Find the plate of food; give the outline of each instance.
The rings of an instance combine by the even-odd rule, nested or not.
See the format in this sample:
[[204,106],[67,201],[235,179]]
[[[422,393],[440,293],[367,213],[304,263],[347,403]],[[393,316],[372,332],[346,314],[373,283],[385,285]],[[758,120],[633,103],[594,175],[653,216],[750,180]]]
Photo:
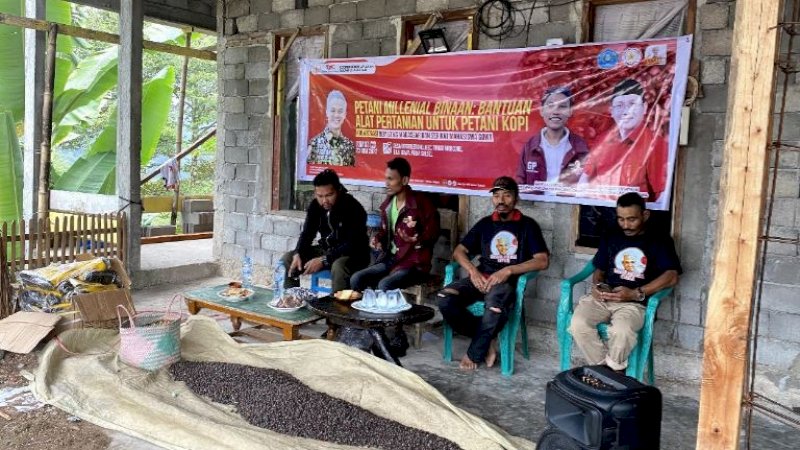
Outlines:
[[332,296],[337,300],[345,302],[349,302],[357,300],[362,298],[362,294],[358,291],[346,289],[348,290],[344,290],[338,291]]
[[268,306],[280,312],[291,312],[296,311],[306,306],[306,300],[317,297],[312,290],[301,288],[288,288],[280,298],[274,299],[268,303]]
[[244,288],[240,282],[230,282],[227,288],[222,290],[217,293],[218,296],[223,299],[230,302],[240,302],[248,299],[254,295],[254,291],[252,289]]

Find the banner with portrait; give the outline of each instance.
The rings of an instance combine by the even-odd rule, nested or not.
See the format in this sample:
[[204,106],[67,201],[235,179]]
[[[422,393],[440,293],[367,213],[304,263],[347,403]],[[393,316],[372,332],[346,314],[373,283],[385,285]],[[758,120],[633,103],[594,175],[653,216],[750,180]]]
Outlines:
[[513,176],[520,185],[521,198],[530,200],[612,206],[618,196],[629,191],[642,193],[651,209],[668,210],[692,40],[691,35],[674,38],[519,49],[476,51],[431,55],[312,60],[302,61],[298,122],[297,180],[309,180],[326,168],[334,168],[346,184],[383,186],[387,161],[396,157],[406,158],[412,165],[411,185],[420,190],[486,196],[494,178],[503,175]]

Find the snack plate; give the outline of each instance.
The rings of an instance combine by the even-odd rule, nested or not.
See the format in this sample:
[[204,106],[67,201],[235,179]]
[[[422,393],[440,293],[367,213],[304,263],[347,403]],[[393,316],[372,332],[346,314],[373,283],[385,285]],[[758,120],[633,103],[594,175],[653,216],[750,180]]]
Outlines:
[[398,306],[391,308],[378,308],[377,306],[369,307],[365,307],[361,301],[356,301],[351,304],[352,308],[362,311],[377,314],[394,314],[405,311],[411,309],[412,305],[408,303],[404,303]]
[[227,288],[217,292],[217,296],[228,302],[239,302],[244,301],[249,299],[253,296],[255,292],[251,289],[244,289],[250,293],[244,297],[238,296],[230,296],[224,295],[224,292],[227,291]]
[[268,306],[277,311],[282,312],[293,312],[298,310],[306,306],[306,302],[304,300],[301,305],[302,306],[297,307],[293,307],[285,308],[276,306],[277,302],[278,304],[279,299],[275,299],[267,303]]
[[339,291],[335,293],[334,293],[333,297],[338,301],[343,302],[350,302],[361,299],[362,298],[362,294],[361,293],[357,291],[353,291],[350,296],[346,298],[342,298],[341,296],[343,291]]

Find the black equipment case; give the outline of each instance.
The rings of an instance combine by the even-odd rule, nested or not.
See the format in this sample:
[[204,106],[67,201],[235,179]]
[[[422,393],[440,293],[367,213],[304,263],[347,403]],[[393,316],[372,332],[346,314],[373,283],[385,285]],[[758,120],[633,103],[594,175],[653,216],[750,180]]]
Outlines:
[[545,413],[551,428],[541,435],[537,450],[571,449],[602,450],[631,450],[640,449],[655,450],[659,448],[662,404],[661,393],[657,388],[643,384],[634,379],[618,373],[605,366],[586,366],[563,371],[547,384]]

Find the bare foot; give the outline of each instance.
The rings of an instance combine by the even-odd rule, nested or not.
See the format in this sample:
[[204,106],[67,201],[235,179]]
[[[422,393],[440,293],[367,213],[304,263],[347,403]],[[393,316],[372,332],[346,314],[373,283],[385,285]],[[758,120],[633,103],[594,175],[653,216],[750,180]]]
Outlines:
[[478,364],[474,362],[466,355],[464,355],[460,362],[459,368],[463,370],[473,370],[477,369],[478,365]]
[[493,340],[489,348],[485,361],[487,367],[493,367],[497,359],[498,354],[497,349],[497,341]]

